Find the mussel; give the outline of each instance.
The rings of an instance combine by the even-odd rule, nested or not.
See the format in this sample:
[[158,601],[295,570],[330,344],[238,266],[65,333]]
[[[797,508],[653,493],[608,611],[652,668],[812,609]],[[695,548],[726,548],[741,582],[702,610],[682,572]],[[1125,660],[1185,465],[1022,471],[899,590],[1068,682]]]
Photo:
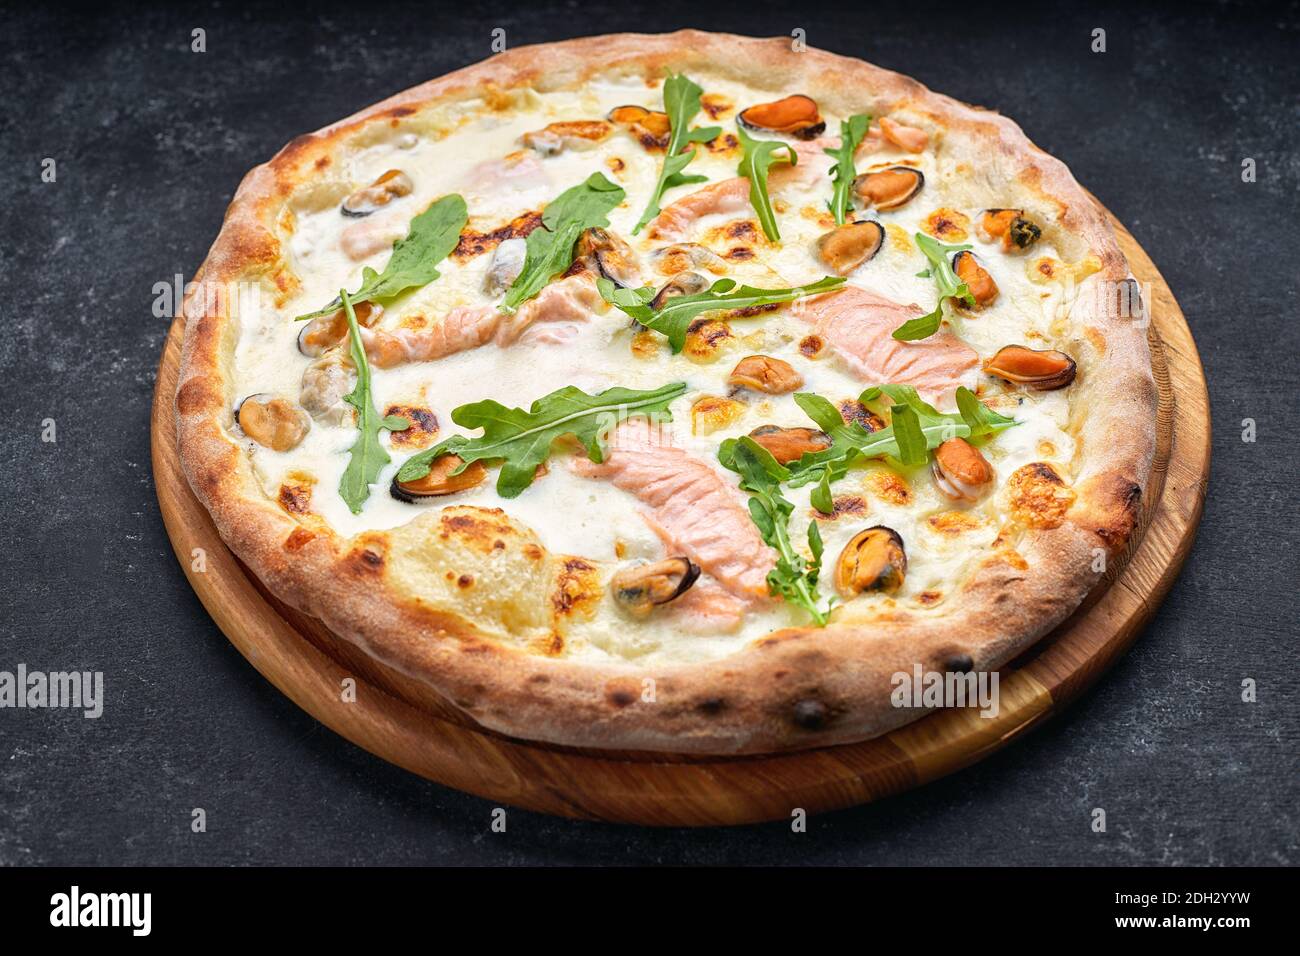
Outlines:
[[552,123],[541,129],[525,133],[521,138],[522,144],[545,156],[555,156],[567,150],[589,150],[612,134],[612,127],[608,122],[597,120],[582,120],[580,121],[561,121]]
[[396,199],[410,194],[413,190],[413,183],[409,176],[399,170],[393,169],[385,172],[369,186],[355,191],[344,200],[341,206],[342,215],[357,218],[367,216]]
[[660,310],[669,299],[680,296],[695,295],[706,291],[711,285],[708,279],[694,272],[687,272],[679,273],[661,287],[650,304],[653,309]]
[[830,437],[819,430],[806,427],[783,428],[775,425],[763,425],[750,432],[749,437],[769,452],[782,465],[799,460],[805,454],[812,454],[829,448],[832,443]]
[[999,290],[991,275],[982,267],[970,251],[960,251],[953,256],[952,265],[955,273],[967,286],[979,307],[988,306],[998,297]]
[[522,271],[526,260],[526,239],[514,237],[501,241],[495,249],[484,279],[484,291],[491,296],[502,295],[512,284]]
[[259,393],[244,398],[236,407],[234,417],[242,432],[252,440],[274,451],[281,452],[289,450],[299,445],[310,429],[311,421],[303,409],[285,399]]
[[921,153],[928,146],[929,134],[924,130],[893,120],[888,117],[880,117],[879,126],[882,134],[887,141],[903,150],[914,153]]
[[693,269],[704,269],[717,275],[725,274],[729,269],[726,260],[708,248],[698,243],[679,243],[659,248],[652,252],[650,258],[656,270],[663,275],[669,276]]
[[873,206],[878,210],[885,211],[901,207],[917,195],[924,186],[924,175],[920,170],[904,166],[895,166],[882,170],[861,174],[853,182],[853,193],[865,205]]
[[893,529],[880,525],[858,532],[845,546],[837,562],[835,574],[835,587],[846,599],[870,590],[890,594],[897,592],[904,583],[907,566],[906,553],[903,540]]
[[593,227],[584,231],[577,245],[576,256],[594,262],[599,273],[622,288],[637,288],[642,284],[639,262],[635,253],[627,242],[606,229]]
[[973,502],[979,500],[991,485],[994,475],[992,468],[979,450],[962,438],[955,437],[940,444],[935,452],[932,469],[937,487],[944,495],[954,500]]
[[803,385],[803,378],[788,362],[765,355],[752,355],[744,358],[737,364],[728,377],[727,383],[734,388],[744,388],[768,394],[786,394],[795,391]]
[[637,617],[647,616],[657,607],[667,604],[679,597],[691,588],[700,575],[700,568],[687,557],[672,557],[660,561],[633,566],[617,572],[611,579],[610,590],[616,602],[627,611]]
[[737,121],[749,129],[786,135],[803,140],[813,139],[825,132],[826,124],[820,114],[816,101],[805,95],[795,94],[778,100],[749,107],[738,114]]
[[478,461],[472,462],[458,474],[452,474],[464,464],[463,459],[452,453],[445,453],[434,459],[427,475],[407,481],[399,481],[395,476],[390,485],[390,493],[393,498],[406,503],[415,503],[421,499],[448,495],[479,485],[487,476],[486,468]]
[[355,387],[356,375],[349,356],[343,348],[337,347],[325,352],[305,369],[301,379],[299,399],[301,405],[313,418],[326,424],[341,425],[351,422],[355,409],[343,399]]
[[[302,324],[297,337],[297,343],[300,353],[308,357],[315,358],[320,357],[324,352],[345,340],[348,332],[348,324],[344,310],[341,308],[334,313],[318,317]],[[363,302],[354,306],[354,313],[360,327],[373,327],[383,313],[382,306],[368,302]]]
[[879,222],[864,220],[846,223],[821,236],[817,242],[818,253],[824,264],[838,275],[847,275],[864,263],[875,257],[882,248],[886,232]]
[[1041,228],[1026,216],[1022,209],[998,208],[985,210],[979,225],[980,236],[989,241],[1000,239],[1004,250],[1015,248],[1023,250],[1034,244],[1041,236]]
[[1066,387],[1074,381],[1077,370],[1076,361],[1066,353],[1054,350],[1035,350],[1019,345],[1010,345],[1002,348],[984,364],[984,370],[990,374],[1010,382],[1045,391]]
[[648,149],[666,147],[671,133],[671,123],[667,114],[659,111],[652,111],[640,106],[630,105],[613,108],[607,116],[610,121],[625,128],[633,135]]

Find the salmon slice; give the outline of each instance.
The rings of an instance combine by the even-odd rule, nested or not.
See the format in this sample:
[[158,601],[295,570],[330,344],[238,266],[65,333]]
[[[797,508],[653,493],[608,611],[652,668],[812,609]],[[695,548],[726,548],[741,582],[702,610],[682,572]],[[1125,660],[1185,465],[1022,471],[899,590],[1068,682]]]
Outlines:
[[497,345],[504,347],[518,341],[556,342],[561,343],[571,341],[580,326],[608,309],[590,274],[583,272],[547,285],[535,298],[524,303],[513,316],[504,316],[496,337]]
[[973,389],[977,382],[979,355],[951,332],[941,331],[926,339],[914,341],[898,341],[891,334],[903,323],[924,313],[918,306],[901,304],[856,286],[848,286],[841,291],[806,301],[798,312],[865,383],[872,384],[906,384],[914,386],[923,397],[932,402],[950,402],[959,386]]
[[548,192],[552,189],[551,180],[534,150],[521,150],[498,159],[481,162],[470,169],[464,177],[462,190],[469,197],[484,199],[500,198],[505,194],[525,194]]
[[[709,215],[720,214],[733,215],[750,209],[750,181],[743,177],[735,177],[708,185],[669,204],[650,224],[650,237],[657,239],[679,240],[684,238],[697,221]],[[822,138],[817,140],[788,144],[794,148],[800,159],[796,165],[780,162],[772,166],[769,175],[769,189],[775,189],[795,185],[808,185],[826,177],[833,162],[823,150],[838,143],[838,138]]]
[[591,277],[584,273],[548,285],[534,298],[524,303],[513,316],[505,316],[494,306],[463,307],[451,310],[438,324],[425,328],[400,328],[392,330],[361,329],[362,340],[369,359],[379,368],[388,368],[413,362],[428,361],[482,346],[493,340],[502,348],[522,340],[541,342],[564,343],[577,336],[578,327],[606,308]]
[[666,610],[680,612],[682,626],[694,632],[706,634],[735,631],[741,624],[745,614],[753,605],[754,601],[736,597],[717,585],[700,581],[684,594],[666,606]]
[[930,135],[925,131],[899,122],[887,117],[882,117],[879,121],[880,129],[885,139],[889,142],[900,148],[913,153],[920,153],[927,147]]
[[399,328],[392,330],[360,328],[363,345],[370,361],[378,368],[389,368],[414,362],[429,361],[484,345],[493,338],[502,319],[501,313],[493,306],[454,308],[436,324],[426,328]]
[[581,476],[609,479],[616,487],[635,495],[647,508],[642,517],[664,543],[669,554],[686,556],[717,581],[733,597],[750,603],[768,594],[766,578],[777,556],[762,540],[736,488],[726,482],[713,468],[670,443],[665,431],[644,419],[632,419],[621,424],[610,440],[605,463],[597,464],[585,459],[574,459],[572,467]]
[[685,238],[694,224],[700,219],[713,214],[733,214],[749,208],[749,181],[741,176],[708,185],[671,203],[651,222],[649,236],[658,239],[679,240]]
[[361,261],[383,250],[390,250],[395,242],[405,236],[408,228],[408,220],[392,214],[378,218],[370,218],[347,226],[341,231],[339,239],[340,247],[344,254],[354,261]]

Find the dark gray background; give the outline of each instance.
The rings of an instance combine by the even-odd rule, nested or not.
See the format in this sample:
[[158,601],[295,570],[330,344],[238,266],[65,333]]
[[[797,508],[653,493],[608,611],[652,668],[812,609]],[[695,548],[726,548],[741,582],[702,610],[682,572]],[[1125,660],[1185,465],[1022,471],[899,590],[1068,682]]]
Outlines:
[[[104,670],[106,714],[96,722],[64,711],[0,711],[0,863],[781,863],[1275,864],[1295,861],[1297,841],[1297,406],[1300,342],[1297,320],[1300,36],[1298,6],[1111,5],[1004,2],[981,12],[977,5],[843,3],[822,14],[803,1],[780,13],[694,1],[394,5],[371,1],[311,15],[308,4],[198,5],[151,11],[142,5],[3,13],[0,128],[3,234],[1,261],[4,500],[0,515],[3,622],[0,668]],[[152,317],[153,284],[198,267],[241,175],[289,140],[408,86],[487,56],[491,29],[504,26],[511,45],[624,29],[667,30],[688,25],[771,36],[803,27],[811,44],[865,58],[1016,118],[1036,142],[1066,162],[1142,241],[1178,296],[1200,345],[1213,400],[1214,471],[1198,543],[1174,590],[1132,652],[1068,714],[978,766],[901,798],[816,819],[802,836],[781,825],[710,831],[642,831],[511,812],[508,835],[489,832],[490,804],[411,777],[333,735],[279,694],[225,640],[188,587],[164,535],[150,475],[148,411],[165,321]],[[191,808],[207,809],[208,833],[190,833]],[[1108,53],[1088,51],[1093,27],[1107,29]],[[1258,703],[1240,702],[1242,678],[1259,681]],[[1108,833],[1090,832],[1091,808],[1106,808]],[[40,182],[41,158],[58,160],[57,183]],[[207,53],[189,52],[192,28],[207,29]],[[38,440],[44,418],[58,422],[58,444]],[[1241,182],[1242,158],[1257,160],[1258,182]],[[1241,441],[1244,417],[1257,421],[1258,442]]]

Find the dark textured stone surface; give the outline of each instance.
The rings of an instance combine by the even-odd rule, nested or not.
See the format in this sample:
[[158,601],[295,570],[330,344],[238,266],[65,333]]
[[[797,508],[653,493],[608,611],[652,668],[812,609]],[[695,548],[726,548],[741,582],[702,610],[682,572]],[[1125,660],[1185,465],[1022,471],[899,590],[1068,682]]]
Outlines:
[[[1187,5],[1167,13],[1143,12],[1135,4],[1046,6],[1008,1],[979,14],[970,4],[839,5],[837,12],[780,14],[676,0],[642,6],[586,0],[554,8],[537,5],[361,4],[311,16],[306,5],[193,5],[185,12],[129,6],[4,14],[0,157],[5,193],[0,271],[5,317],[0,352],[5,390],[1,669],[103,669],[107,711],[98,721],[59,711],[0,711],[0,863],[578,863],[687,862],[1222,864],[1295,862],[1297,838],[1297,471],[1297,191],[1300,187],[1300,18],[1295,3],[1277,8]],[[802,836],[781,825],[708,832],[647,832],[511,812],[508,835],[489,832],[490,804],[416,779],[333,736],[271,687],[227,643],[188,588],[162,530],[149,467],[148,408],[165,322],[150,316],[153,284],[200,263],[241,174],[290,139],[402,88],[487,56],[490,30],[503,26],[512,45],[617,29],[670,29],[688,25],[766,35],[805,28],[809,42],[907,72],[940,90],[1011,114],[1127,224],[1166,274],[1198,338],[1214,401],[1214,474],[1198,544],[1171,596],[1133,650],[1078,706],[1028,739],[966,771],[901,798],[816,819]],[[1109,53],[1089,53],[1092,28],[1108,30]],[[188,52],[192,28],[206,28],[208,53]],[[58,159],[57,183],[40,183],[41,158]],[[190,833],[191,808],[207,809],[208,833]],[[1108,833],[1089,831],[1091,808],[1107,809]],[[1239,701],[1243,677],[1259,681],[1258,703]],[[1258,161],[1258,183],[1241,183],[1242,158]],[[43,419],[56,419],[58,443],[38,440]],[[1258,442],[1240,440],[1244,417],[1258,422]]]

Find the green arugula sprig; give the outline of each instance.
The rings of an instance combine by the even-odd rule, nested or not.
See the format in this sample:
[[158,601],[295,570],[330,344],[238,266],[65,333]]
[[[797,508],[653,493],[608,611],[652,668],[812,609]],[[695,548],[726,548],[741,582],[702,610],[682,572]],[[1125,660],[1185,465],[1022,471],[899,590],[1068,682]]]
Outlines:
[[645,392],[615,386],[592,396],[570,385],[535,400],[528,410],[506,407],[491,399],[456,407],[450,416],[455,423],[465,428],[482,428],[484,434],[473,438],[462,435],[451,436],[431,448],[408,459],[398,471],[398,481],[412,481],[427,475],[434,460],[446,453],[456,453],[464,462],[451,474],[458,474],[476,460],[503,461],[495,490],[504,498],[515,498],[532,483],[537,467],[546,461],[556,438],[570,434],[583,443],[592,462],[604,461],[604,439],[617,423],[633,415],[659,416],[661,420],[671,420],[667,405],[687,391],[686,383],[673,383]]
[[833,215],[837,225],[844,225],[851,210],[851,189],[856,176],[854,153],[868,132],[872,117],[868,114],[856,114],[841,122],[841,145],[836,148],[827,148],[823,151],[837,161],[831,172],[834,185],[832,197],[828,202],[828,207]]
[[748,505],[751,517],[765,543],[777,550],[778,560],[766,578],[770,593],[806,610],[818,626],[826,626],[834,601],[833,597],[823,608],[817,587],[823,552],[823,544],[816,520],[808,525],[808,545],[812,560],[807,560],[794,548],[789,535],[789,520],[795,505],[781,495],[780,484],[790,478],[790,472],[750,436],[723,441],[717,455],[723,466],[741,476],[740,487],[750,495]]
[[683,174],[683,170],[694,158],[695,150],[685,148],[692,144],[710,141],[721,133],[721,127],[709,127],[690,130],[690,123],[700,110],[702,89],[683,74],[669,76],[665,81],[663,89],[664,108],[670,123],[670,135],[662,168],[649,202],[641,218],[633,229],[634,235],[661,213],[660,202],[666,190],[676,186],[707,181],[707,176]]
[[[406,236],[394,242],[393,251],[381,274],[369,267],[363,269],[361,286],[349,296],[356,305],[365,302],[385,302],[410,289],[426,285],[439,277],[437,266],[455,249],[468,218],[466,203],[460,195],[452,194],[438,200],[412,219]],[[296,321],[308,320],[338,312],[343,303],[341,295],[321,309],[297,317]]]
[[[967,388],[959,387],[956,394],[958,412],[954,414],[941,413],[921,399],[912,386],[888,384],[865,390],[858,400],[864,404],[879,401],[882,395],[891,401],[891,424],[873,433],[857,422],[846,423],[837,408],[827,399],[812,393],[799,393],[794,396],[796,402],[831,440],[829,448],[807,454],[789,465],[789,486],[798,487],[815,481],[825,485],[825,491],[818,490],[822,505],[829,501],[829,484],[843,475],[852,464],[887,455],[910,468],[928,462],[929,453],[944,441],[956,437],[986,437],[1018,424],[1015,420],[1001,415],[984,405]],[[827,510],[814,502],[814,506],[828,514]]]
[[828,276],[816,282],[795,288],[760,289],[744,285],[739,287],[733,279],[719,279],[707,290],[698,294],[670,298],[657,310],[650,305],[656,294],[653,288],[626,289],[617,287],[609,279],[599,278],[597,285],[603,298],[646,327],[667,336],[674,354],[679,353],[685,345],[686,336],[692,321],[702,313],[721,310],[736,310],[789,302],[835,290],[844,284],[845,278]]
[[[738,168],[738,174],[750,181],[749,199],[767,238],[774,242],[780,239],[779,230],[769,194],[768,179],[770,168],[775,162],[787,162],[792,166],[797,165],[798,153],[790,144],[775,140],[756,140],[749,136],[738,125],[737,130],[743,149],[742,159]],[[781,150],[785,150],[787,155],[783,160],[775,155]]]
[[586,229],[608,226],[608,214],[622,202],[626,195],[624,190],[599,173],[593,173],[588,179],[562,193],[547,205],[543,213],[541,227],[531,231],[526,240],[525,262],[521,272],[507,291],[499,307],[502,312],[512,315],[524,301],[533,297],[557,274],[564,271],[572,264],[577,241]]
[[378,438],[380,430],[403,431],[410,427],[409,419],[394,415],[381,418],[375,408],[370,390],[371,380],[367,357],[363,346],[351,297],[345,290],[340,290],[340,299],[348,322],[352,362],[357,374],[356,384],[351,392],[344,396],[344,401],[356,408],[359,433],[349,452],[349,462],[340,480],[339,493],[354,514],[359,513],[379,472],[391,459]]
[[949,254],[970,250],[970,244],[946,245],[922,233],[916,233],[914,237],[920,249],[930,262],[932,266],[916,275],[923,278],[934,278],[939,290],[938,302],[934,311],[926,315],[907,321],[892,333],[894,339],[903,341],[924,339],[936,333],[943,317],[943,306],[946,298],[962,299],[968,306],[974,306],[976,301],[967,284],[956,275],[948,258]]

